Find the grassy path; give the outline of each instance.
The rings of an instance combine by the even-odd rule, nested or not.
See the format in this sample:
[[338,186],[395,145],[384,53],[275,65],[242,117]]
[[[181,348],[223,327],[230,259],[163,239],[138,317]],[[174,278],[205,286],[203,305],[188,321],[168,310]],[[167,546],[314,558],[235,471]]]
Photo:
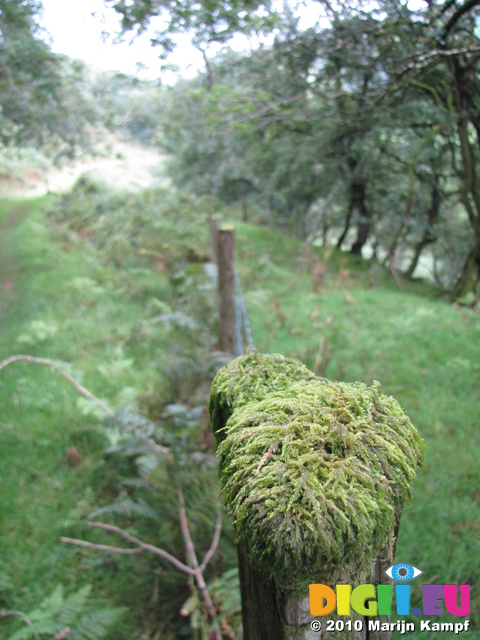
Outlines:
[[[98,558],[91,558],[59,543],[59,536],[70,534],[83,535],[83,526],[76,526],[98,503],[95,488],[102,492],[102,480],[95,484],[107,439],[99,432],[99,419],[77,408],[78,395],[62,377],[47,368],[18,362],[5,368],[0,375],[0,608],[28,611],[35,607],[59,584],[63,584],[69,593],[88,583],[93,584],[93,597],[107,599],[112,596],[112,585],[117,578],[115,567],[103,571],[97,570]],[[65,361],[83,358],[68,331],[64,337],[54,338],[54,323],[67,322],[77,301],[68,298],[61,290],[66,278],[78,273],[83,256],[77,256],[73,261],[49,235],[45,226],[46,198],[32,200],[0,202],[0,361],[18,352]],[[5,638],[22,626],[20,621],[10,618],[0,621],[0,637]],[[115,632],[114,637],[124,640],[132,637],[132,628],[122,620],[123,632]],[[78,459],[71,459],[70,453],[72,446],[79,453]]]
[[24,207],[18,203],[8,202],[4,202],[0,204],[0,313],[5,309],[7,305],[18,274],[18,270],[12,245],[12,237],[16,223],[23,212]]

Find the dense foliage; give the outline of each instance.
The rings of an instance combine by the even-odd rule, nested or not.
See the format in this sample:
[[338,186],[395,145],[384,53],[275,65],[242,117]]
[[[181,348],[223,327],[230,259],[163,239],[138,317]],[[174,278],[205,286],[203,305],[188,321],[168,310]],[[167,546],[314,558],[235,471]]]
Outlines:
[[72,153],[76,148],[87,145],[87,126],[94,118],[93,108],[85,92],[85,79],[83,65],[53,54],[44,40],[37,22],[37,17],[42,5],[36,1],[2,0],[0,4],[0,145],[30,145],[49,150],[51,154]]
[[[299,16],[287,7],[281,15],[271,15],[270,32],[275,35],[275,44],[242,56],[222,54],[213,60],[206,57],[206,77],[173,88],[165,130],[165,147],[175,154],[173,174],[177,182],[197,193],[214,193],[227,201],[240,201],[246,217],[249,202],[254,202],[278,221],[286,220],[302,237],[320,237],[359,255],[367,245],[388,264],[412,277],[422,254],[428,246],[435,261],[435,279],[458,297],[469,295],[473,301],[479,297],[480,266],[479,107],[480,102],[478,0],[461,2],[429,2],[413,8],[408,4],[386,1],[364,7],[362,3],[323,4],[325,17],[309,28],[300,27]],[[169,18],[158,42],[168,49],[165,35],[191,29],[204,45],[227,41],[233,32],[265,31],[261,8],[268,10],[268,4],[235,5],[219,0],[207,6],[136,2],[116,4],[127,28],[144,27],[152,16],[163,15]]]

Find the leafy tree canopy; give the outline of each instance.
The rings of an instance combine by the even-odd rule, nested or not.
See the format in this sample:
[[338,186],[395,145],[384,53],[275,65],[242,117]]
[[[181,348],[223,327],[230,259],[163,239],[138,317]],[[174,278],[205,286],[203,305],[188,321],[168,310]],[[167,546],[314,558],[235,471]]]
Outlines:
[[[305,218],[323,195],[326,175],[318,177],[328,163],[341,178],[339,204],[346,222],[337,244],[342,246],[352,225],[357,226],[357,236],[350,249],[357,254],[378,229],[389,229],[387,260],[393,265],[398,248],[415,233],[414,253],[434,239],[432,231],[448,193],[454,192],[470,223],[470,242],[462,248],[464,262],[453,291],[457,297],[473,292],[480,297],[480,33],[478,29],[480,0],[430,0],[416,6],[397,0],[321,2],[328,20],[309,29],[300,29],[299,15],[288,5],[282,14],[269,14],[269,3],[214,0],[187,3],[146,0],[110,2],[122,15],[125,29],[145,29],[152,18],[163,18],[157,41],[167,51],[173,47],[173,35],[181,31],[192,33],[194,42],[205,52],[205,46],[214,41],[224,43],[236,32],[269,31],[277,37],[270,54],[250,56],[250,69],[239,74],[243,93],[240,105],[227,113],[222,104],[228,102],[221,87],[222,72],[207,63],[207,96],[202,97],[203,132],[195,134],[201,145],[190,141],[190,162],[205,159],[205,149],[213,161],[208,172],[218,187],[218,169],[224,167],[221,184],[232,177],[250,180],[247,169],[268,184],[275,197],[269,203]],[[384,191],[392,203],[389,212],[377,197]],[[230,67],[230,93],[239,93],[232,81],[235,71]],[[243,147],[246,163],[239,163],[237,150]],[[393,165],[399,180],[391,183]],[[223,123],[211,128],[215,116]],[[252,140],[256,153],[252,163]],[[207,136],[208,126],[216,135]],[[212,86],[220,80],[216,94]],[[414,261],[406,272],[413,273]],[[303,196],[305,206],[297,207]]]
[[84,69],[81,63],[71,62],[51,52],[48,45],[41,39],[41,31],[36,20],[41,9],[41,3],[34,0],[0,0],[0,144],[31,144],[59,152],[59,147],[72,149],[84,143],[85,124],[93,119],[93,111],[84,92]]

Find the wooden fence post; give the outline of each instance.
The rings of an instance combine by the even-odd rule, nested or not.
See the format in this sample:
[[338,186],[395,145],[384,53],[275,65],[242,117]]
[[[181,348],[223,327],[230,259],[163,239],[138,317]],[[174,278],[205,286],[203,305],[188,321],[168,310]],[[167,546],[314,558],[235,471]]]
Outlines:
[[218,264],[219,318],[219,342],[220,350],[231,354],[235,354],[235,328],[236,324],[235,309],[234,259],[235,239],[234,229],[230,227],[224,227],[218,230]]
[[[360,611],[336,619],[335,613],[316,619],[310,613],[309,584],[321,584],[330,586],[390,583],[383,571],[392,563],[401,512],[411,493],[411,486],[424,452],[423,441],[397,402],[383,394],[379,385],[335,383],[317,377],[297,360],[255,352],[235,359],[217,373],[210,393],[209,412],[216,443],[223,497],[230,511],[239,540],[238,549],[244,640],[389,640],[391,629],[381,628],[390,618],[385,615],[373,618]],[[341,629],[328,630],[327,619],[352,622]],[[380,620],[380,630],[368,627],[370,620]],[[312,628],[312,621],[321,622],[321,630]]]
[[213,262],[218,265],[218,223],[217,218],[215,214],[210,214],[209,219],[210,233],[212,248],[212,252]]

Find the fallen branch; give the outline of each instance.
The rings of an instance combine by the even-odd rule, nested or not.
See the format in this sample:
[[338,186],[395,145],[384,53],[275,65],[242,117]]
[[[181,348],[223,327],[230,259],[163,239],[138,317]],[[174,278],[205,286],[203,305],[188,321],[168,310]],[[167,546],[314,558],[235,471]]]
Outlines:
[[[20,361],[24,361],[35,364],[40,364],[48,367],[56,371],[72,384],[79,393],[88,399],[92,401],[103,410],[106,415],[117,422],[121,422],[116,414],[101,400],[94,395],[84,387],[68,373],[52,360],[26,355],[14,355],[0,362],[0,371],[12,363]],[[132,426],[121,423],[137,437],[147,444],[160,455],[165,455],[170,452],[167,448],[157,444],[153,439],[149,437],[138,429]]]
[[[221,632],[216,619],[216,611],[203,576],[203,572],[217,549],[220,537],[221,527],[221,514],[218,513],[211,545],[201,564],[199,564],[188,528],[183,493],[178,489],[177,496],[179,503],[179,513],[182,532],[191,566],[186,565],[167,552],[160,548],[142,541],[116,526],[97,522],[87,522],[88,526],[116,533],[136,546],[136,548],[125,548],[93,543],[83,540],[65,537],[61,537],[59,541],[86,548],[119,554],[132,555],[145,551],[149,551],[161,557],[180,571],[194,578],[204,600],[211,623],[215,640],[222,640]],[[109,417],[120,423],[119,418],[105,403],[95,396],[63,369],[52,360],[26,355],[14,355],[0,362],[0,371],[14,362],[23,361],[46,366],[56,371],[75,387],[77,391],[100,407]],[[169,453],[168,449],[159,445],[152,439],[138,429],[132,426],[124,425],[140,439],[161,455]],[[21,616],[30,627],[30,622],[22,612],[11,611],[0,612],[0,616],[13,615]]]
[[26,355],[14,355],[0,362],[0,371],[12,363],[19,361],[25,361],[36,364],[47,366],[55,370],[71,383],[83,396],[93,401],[110,417],[118,421],[118,419],[115,413],[104,403],[90,392],[62,368],[54,362],[50,360]]
[[[0,618],[12,616],[16,616],[22,618],[22,619],[28,627],[32,627],[32,623],[29,619],[23,612],[15,610],[0,610]],[[33,628],[32,632],[36,640],[40,640],[39,636]]]
[[220,511],[217,515],[214,533],[211,545],[201,564],[199,564],[189,530],[182,490],[177,490],[177,497],[179,504],[179,513],[181,528],[187,551],[187,556],[191,566],[188,566],[161,548],[151,545],[140,540],[119,527],[113,525],[91,521],[87,522],[88,526],[117,534],[129,542],[134,544],[136,548],[125,548],[93,543],[83,540],[66,537],[60,537],[61,542],[95,550],[114,553],[132,555],[145,551],[149,551],[161,557],[183,573],[193,577],[203,597],[212,626],[215,640],[222,640],[221,632],[216,619],[216,611],[203,576],[204,570],[213,556],[218,546],[221,530],[221,516]]
[[[189,532],[184,499],[182,491],[178,489],[177,496],[179,504],[179,511],[181,527],[187,550],[188,555],[194,571],[194,576],[205,603],[209,617],[212,623],[215,636],[215,640],[222,640],[221,632],[216,621],[216,611],[203,576],[203,570],[199,564],[196,555],[193,543]],[[214,540],[215,542],[217,531],[217,527],[215,527]]]
[[62,542],[99,550],[125,554],[138,553],[144,551],[149,551],[160,556],[175,566],[179,570],[190,575],[194,576],[194,571],[162,549],[144,542],[129,534],[124,530],[116,526],[103,523],[88,521],[88,526],[119,534],[121,536],[138,547],[137,549],[128,549],[95,544],[81,540],[62,537],[59,539]]

